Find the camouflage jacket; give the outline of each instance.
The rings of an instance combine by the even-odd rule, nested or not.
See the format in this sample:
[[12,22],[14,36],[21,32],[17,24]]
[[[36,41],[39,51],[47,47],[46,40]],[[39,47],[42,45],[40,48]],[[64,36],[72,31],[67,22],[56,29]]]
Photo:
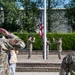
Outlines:
[[22,41],[24,40],[22,40],[18,37],[13,34],[12,38],[8,39],[4,39],[0,38],[0,75],[9,75],[9,71],[8,60],[8,53],[7,55],[8,50],[14,49],[14,47],[17,51],[18,50],[25,47],[25,43]]
[[75,52],[72,53],[67,55],[63,58],[63,60],[61,64],[60,75],[69,75],[70,72],[70,75],[75,75]]

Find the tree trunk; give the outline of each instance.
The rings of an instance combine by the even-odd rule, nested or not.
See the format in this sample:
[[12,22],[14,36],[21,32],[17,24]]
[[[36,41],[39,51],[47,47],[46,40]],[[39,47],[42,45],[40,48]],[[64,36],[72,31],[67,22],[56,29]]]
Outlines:
[[48,32],[52,31],[51,30],[51,7],[50,9],[51,0],[48,0],[48,11],[47,9],[48,13]]

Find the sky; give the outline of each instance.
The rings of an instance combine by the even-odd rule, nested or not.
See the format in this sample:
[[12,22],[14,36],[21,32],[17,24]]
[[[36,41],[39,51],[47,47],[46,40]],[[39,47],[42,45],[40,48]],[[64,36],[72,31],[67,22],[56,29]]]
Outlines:
[[[70,0],[65,0],[65,1],[63,5],[62,3],[61,5],[56,7],[57,8],[64,8],[64,4],[66,4],[69,3]],[[15,0],[18,2],[19,6],[22,4],[17,1],[19,0]],[[23,9],[22,5],[21,8],[22,9]]]
[[63,5],[57,6],[57,8],[64,8],[64,5],[65,4],[68,4],[70,0],[65,0],[65,1]]

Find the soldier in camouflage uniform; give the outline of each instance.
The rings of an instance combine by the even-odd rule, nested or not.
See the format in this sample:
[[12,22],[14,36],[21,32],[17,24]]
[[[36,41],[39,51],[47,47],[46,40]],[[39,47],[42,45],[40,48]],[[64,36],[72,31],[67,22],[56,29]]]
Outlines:
[[2,40],[4,40],[1,36],[0,34],[0,75],[9,75],[9,72],[8,68],[9,70],[8,66],[7,55],[7,49],[4,44],[4,41]]
[[70,75],[75,75],[75,52],[74,52],[72,53],[71,53],[64,57],[62,63],[61,62],[61,67],[59,75],[69,75],[70,72]]
[[58,54],[58,58],[61,59],[61,55],[62,49],[62,37],[59,37],[58,40],[55,40],[53,37],[53,42],[57,44],[57,48]]
[[35,38],[32,39],[32,36],[29,35],[28,38],[27,46],[28,52],[28,59],[31,58],[33,46],[34,41],[35,43]]
[[47,39],[46,46],[46,50],[47,54],[46,52],[46,58],[48,59],[49,52],[49,48],[50,42],[48,38]]
[[[11,37],[10,39],[6,39],[0,38],[0,75],[10,75],[8,63],[8,55],[7,54],[8,50],[12,50],[14,48],[17,50],[21,49],[19,48],[24,48],[25,46],[24,42],[18,37],[13,34],[6,35],[6,32],[5,34],[6,36]],[[2,32],[3,31],[4,34],[4,31],[5,30],[0,30]]]

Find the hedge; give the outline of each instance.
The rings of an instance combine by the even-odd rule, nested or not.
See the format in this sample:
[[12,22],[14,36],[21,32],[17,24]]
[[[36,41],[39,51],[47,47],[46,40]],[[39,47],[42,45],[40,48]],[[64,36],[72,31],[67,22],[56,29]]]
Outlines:
[[[56,48],[56,44],[53,43],[52,38],[55,37],[53,38],[58,39],[59,36],[63,37],[62,38],[62,46],[63,50],[75,50],[75,33],[62,34],[54,33],[47,33],[47,37],[51,43],[51,50],[56,50],[57,46]],[[42,38],[38,35],[40,34],[32,33],[21,34],[19,33],[14,33],[21,38],[22,39],[23,39],[27,47],[27,41],[28,35],[31,35],[36,38],[35,43],[33,45],[33,50],[42,50],[43,45]]]

